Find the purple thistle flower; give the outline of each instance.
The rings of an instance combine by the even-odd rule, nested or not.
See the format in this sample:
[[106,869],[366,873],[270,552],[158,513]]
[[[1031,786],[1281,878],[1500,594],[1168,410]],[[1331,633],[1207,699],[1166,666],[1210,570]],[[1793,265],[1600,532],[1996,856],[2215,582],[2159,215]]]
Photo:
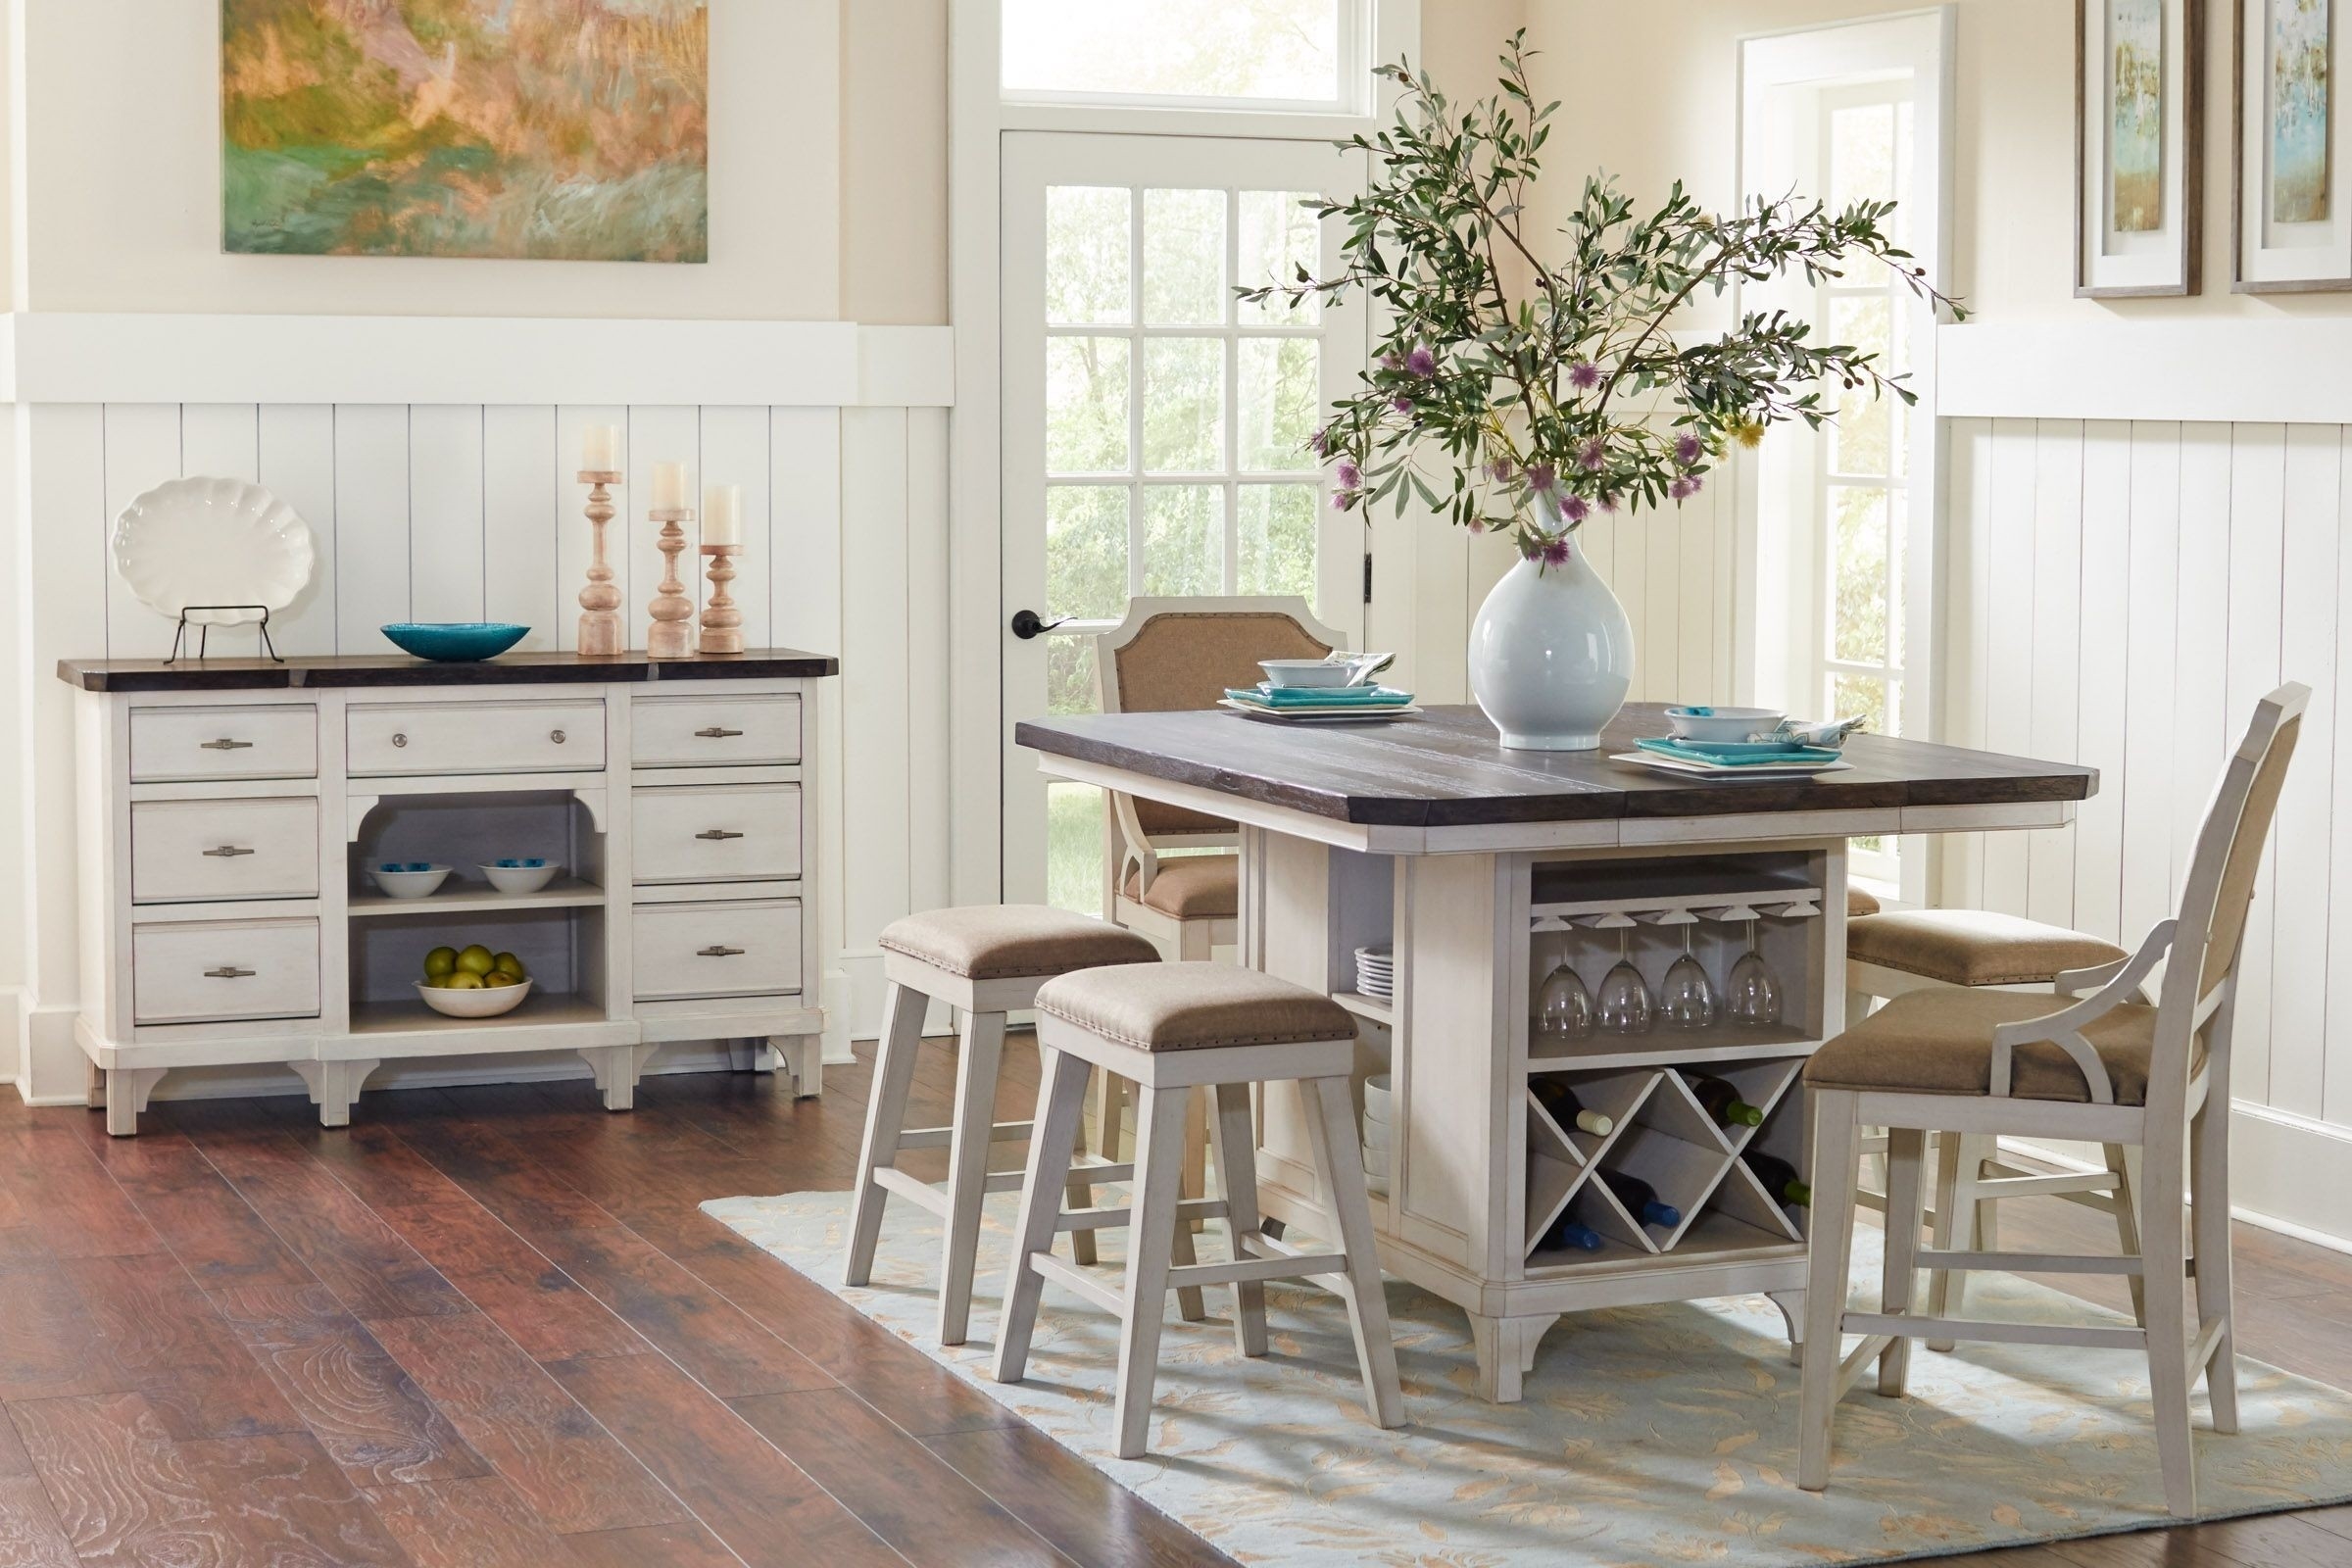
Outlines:
[[1495,482],[1506,483],[1511,479],[1515,470],[1511,462],[1507,459],[1496,459],[1489,465],[1489,474]]
[[1562,504],[1560,509],[1563,516],[1572,523],[1581,522],[1587,518],[1591,510],[1587,501],[1582,497],[1571,495]]
[[1392,407],[1397,414],[1408,415],[1414,411],[1415,404],[1413,399],[1399,395],[1392,399]]
[[1392,372],[1400,371],[1404,367],[1404,361],[1393,351],[1382,356],[1380,363],[1382,368]]
[[1702,481],[1695,475],[1685,474],[1674,479],[1669,486],[1669,496],[1676,501],[1685,500],[1698,492],[1702,487]]
[[1580,448],[1577,461],[1584,468],[1596,470],[1602,466],[1605,459],[1605,443],[1601,436],[1592,436]]
[[1425,346],[1414,348],[1407,357],[1405,364],[1408,370],[1417,377],[1427,378],[1434,375],[1437,369],[1437,361],[1433,352]]
[[1695,464],[1703,453],[1703,445],[1694,433],[1685,432],[1677,437],[1674,444],[1674,450],[1677,461],[1687,467]]
[[1347,489],[1334,491],[1331,502],[1332,510],[1345,512],[1351,509],[1357,498],[1356,492]]
[[1541,559],[1546,566],[1564,566],[1571,560],[1571,547],[1566,534],[1546,538],[1541,550]]
[[1603,493],[1598,500],[1599,510],[1605,514],[1615,514],[1619,509],[1619,500],[1615,493]]
[[1353,461],[1342,460],[1337,466],[1336,473],[1340,486],[1350,491],[1361,487],[1362,481],[1361,470]]
[[1473,516],[1468,520],[1467,527],[1470,533],[1475,536],[1484,534],[1486,530],[1486,522],[1483,517]]
[[1556,483],[1556,471],[1550,464],[1533,465],[1524,471],[1528,487],[1533,493],[1548,493]]
[[1310,439],[1310,445],[1314,453],[1319,457],[1327,457],[1329,453],[1329,427],[1317,429]]
[[1572,364],[1568,373],[1570,385],[1579,390],[1589,390],[1598,384],[1601,376],[1597,366],[1588,361]]

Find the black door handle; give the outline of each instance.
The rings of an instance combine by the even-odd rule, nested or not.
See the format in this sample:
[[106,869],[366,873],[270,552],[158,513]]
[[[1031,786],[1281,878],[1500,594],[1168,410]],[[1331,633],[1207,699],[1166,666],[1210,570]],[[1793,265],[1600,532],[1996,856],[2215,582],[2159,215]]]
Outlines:
[[1044,619],[1033,610],[1024,609],[1015,612],[1009,621],[1009,628],[1015,637],[1024,640],[1030,640],[1064,623],[1070,617],[1062,616],[1050,620]]

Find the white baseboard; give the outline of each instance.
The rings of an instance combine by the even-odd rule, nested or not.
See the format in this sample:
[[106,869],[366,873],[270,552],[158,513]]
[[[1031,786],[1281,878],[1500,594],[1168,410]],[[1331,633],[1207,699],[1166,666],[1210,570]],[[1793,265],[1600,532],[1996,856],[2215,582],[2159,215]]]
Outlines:
[[20,1078],[26,1050],[24,1032],[26,1011],[29,1005],[28,994],[22,985],[0,986],[0,1084],[15,1084]]

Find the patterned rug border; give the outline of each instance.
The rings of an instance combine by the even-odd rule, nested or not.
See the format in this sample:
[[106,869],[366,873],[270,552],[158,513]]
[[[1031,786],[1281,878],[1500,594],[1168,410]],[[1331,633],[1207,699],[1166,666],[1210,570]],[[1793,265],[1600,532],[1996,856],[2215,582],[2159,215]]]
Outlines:
[[[1010,1207],[1009,1194],[990,1199],[990,1223],[984,1236],[973,1309],[973,1337],[960,1355],[930,1341],[938,1253],[938,1222],[896,1203],[887,1217],[874,1286],[851,1290],[839,1284],[839,1221],[846,1217],[847,1192],[744,1196],[707,1200],[702,1209],[775,1259],[858,1310],[859,1314],[1022,1420],[1024,1424],[1116,1485],[1131,1497],[1210,1547],[1243,1564],[1285,1562],[1286,1554],[1265,1549],[1274,1544],[1222,1541],[1205,1534],[1183,1514],[1121,1475],[1122,1466],[1148,1467],[1160,1476],[1179,1475],[1174,1458],[1155,1449],[1142,1461],[1121,1461],[1101,1444],[1075,1441],[1041,1420],[1023,1398],[1070,1401],[1081,1387],[1037,1374],[1018,1385],[1001,1385],[985,1372],[994,1345],[987,1332],[996,1320],[997,1290],[1003,1271],[1001,1252],[991,1254],[989,1242],[1005,1243],[1009,1227],[996,1210]],[[1478,1568],[1517,1561],[1519,1553],[1549,1550],[1550,1559],[1609,1568],[1676,1568],[1687,1562],[1745,1563],[1747,1568],[1804,1568],[1827,1563],[1895,1564],[1954,1558],[1988,1552],[2329,1507],[2352,1502],[2352,1459],[2347,1459],[2341,1489],[2278,1502],[2205,1509],[2189,1520],[2146,1515],[2003,1539],[1929,1544],[1886,1553],[1857,1544],[1840,1556],[1801,1549],[1741,1559],[1730,1555],[1563,1558],[1559,1553],[1568,1543],[1489,1549],[1473,1546],[1457,1552],[1442,1547],[1410,1556],[1365,1556],[1351,1560],[1413,1565],[1417,1568]],[[1358,1392],[1350,1349],[1342,1367],[1282,1353],[1282,1331],[1277,1323],[1274,1353],[1250,1363],[1284,1382],[1336,1377],[1351,1397]],[[2237,1359],[2242,1389],[2274,1380],[2344,1402],[2348,1445],[2352,1445],[2352,1392],[2241,1355]],[[2043,1298],[2069,1307],[2076,1317],[2129,1323],[2128,1318],[2014,1276],[1975,1275],[1971,1279],[2014,1299]],[[826,1221],[826,1247],[794,1250],[762,1238],[758,1221],[775,1216],[781,1204],[789,1221]],[[1108,1315],[1050,1286],[1033,1360],[1040,1367],[1047,1361],[1052,1338],[1045,1325],[1057,1308],[1109,1327]],[[1607,1310],[1616,1315],[1690,1307],[1729,1320],[1728,1305],[1739,1304],[1779,1324],[1778,1311],[1758,1297]],[[1459,1310],[1402,1281],[1390,1281],[1392,1308],[1401,1324],[1407,1314],[1397,1307],[1418,1298],[1443,1313]],[[1875,1229],[1858,1234],[1851,1279],[1876,1280],[1878,1260]],[[881,1283],[891,1259],[910,1251],[915,1278],[904,1287]],[[1429,1399],[1407,1373],[1407,1439],[1432,1425],[1414,1416],[1414,1404]],[[1217,1312],[1212,1291],[1210,1319],[1202,1326],[1230,1352],[1230,1318]],[[2200,1442],[2229,1442],[2211,1432],[2200,1394],[2191,1410]],[[1163,1341],[1162,1399],[1168,1390],[1166,1347],[1186,1326],[1170,1318]],[[1313,1287],[1292,1286],[1290,1295],[1316,1298],[1329,1308],[1332,1298]],[[1293,1488],[1278,1478],[1267,1478],[1258,1490],[1290,1497]],[[2200,1453],[2200,1498],[2209,1494],[2210,1454]],[[1285,1287],[1268,1286],[1269,1310],[1278,1317]],[[1916,1402],[1925,1348],[1915,1352],[1912,1402]],[[918,1321],[911,1327],[891,1320],[894,1304],[912,1314]],[[1363,1421],[1359,1402],[1348,1405],[1341,1418]],[[1850,1396],[1840,1410],[1849,1414],[1857,1408]],[[1835,1480],[1828,1500],[1838,1500]],[[2352,1541],[2346,1542],[2348,1560],[2352,1560]],[[2008,1349],[2050,1348],[2007,1346]],[[1089,1352],[1088,1364],[1102,1359]],[[1783,1359],[1776,1366],[1795,1369]]]

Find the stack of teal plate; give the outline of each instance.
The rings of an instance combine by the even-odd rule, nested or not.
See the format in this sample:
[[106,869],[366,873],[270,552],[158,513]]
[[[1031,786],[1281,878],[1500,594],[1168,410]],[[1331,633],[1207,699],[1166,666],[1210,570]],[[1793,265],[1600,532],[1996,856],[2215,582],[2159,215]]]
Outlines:
[[1302,687],[1262,683],[1256,687],[1226,689],[1222,706],[1252,716],[1292,721],[1373,721],[1417,712],[1412,693],[1385,686]]

